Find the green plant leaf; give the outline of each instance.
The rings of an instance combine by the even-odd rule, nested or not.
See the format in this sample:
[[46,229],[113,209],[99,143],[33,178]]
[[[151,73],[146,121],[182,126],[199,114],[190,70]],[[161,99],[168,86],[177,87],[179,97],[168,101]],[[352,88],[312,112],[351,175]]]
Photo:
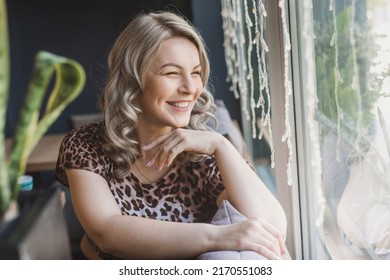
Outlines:
[[[16,198],[19,192],[17,182],[19,176],[24,174],[28,157],[41,138],[60,115],[67,105],[75,99],[81,92],[85,83],[85,73],[83,68],[79,63],[74,60],[43,51],[39,51],[36,56],[33,75],[29,85],[24,104],[22,108],[16,132],[13,149],[11,155],[9,167],[9,171],[10,183],[13,188],[12,197]],[[43,100],[54,73],[55,73],[55,83],[49,97],[45,112],[40,119],[39,116]]]
[[55,121],[70,103],[80,95],[85,83],[85,73],[83,68],[77,61],[67,58],[59,56],[46,52],[41,52],[37,55],[42,59],[48,59],[54,62],[54,67],[56,75],[56,81],[53,89],[49,97],[45,112],[38,124],[33,143],[31,144],[35,146],[47,130]]
[[9,63],[9,49],[8,34],[7,13],[5,0],[0,0],[0,216],[8,207],[11,195],[9,184],[8,170],[7,169],[5,149],[5,136],[4,131],[6,119],[6,113],[8,101],[10,77],[9,78],[9,73],[10,68]]

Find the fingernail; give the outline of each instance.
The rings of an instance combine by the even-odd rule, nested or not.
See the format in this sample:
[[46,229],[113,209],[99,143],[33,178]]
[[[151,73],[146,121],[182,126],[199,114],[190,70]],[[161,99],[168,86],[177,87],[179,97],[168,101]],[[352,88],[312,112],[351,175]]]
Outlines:
[[156,171],[159,170],[159,165],[156,165],[155,168]]
[[152,162],[151,161],[150,159],[146,164],[147,167],[150,167]]
[[145,144],[141,146],[141,149],[144,150],[149,146],[146,144]]

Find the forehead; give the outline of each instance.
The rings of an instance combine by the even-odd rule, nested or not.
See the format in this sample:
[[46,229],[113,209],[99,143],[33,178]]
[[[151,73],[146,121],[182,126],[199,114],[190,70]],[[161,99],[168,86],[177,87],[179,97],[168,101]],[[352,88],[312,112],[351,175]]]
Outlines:
[[188,39],[184,37],[175,37],[164,40],[166,41],[162,42],[158,50],[152,63],[160,67],[166,64],[173,63],[185,66],[185,65],[189,65],[196,66],[200,64],[199,52],[196,46],[193,42]]

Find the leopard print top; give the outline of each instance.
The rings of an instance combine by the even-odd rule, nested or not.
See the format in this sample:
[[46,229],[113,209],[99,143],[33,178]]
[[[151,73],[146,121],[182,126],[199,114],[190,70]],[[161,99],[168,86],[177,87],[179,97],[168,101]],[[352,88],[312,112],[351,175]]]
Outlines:
[[68,182],[65,171],[66,168],[82,169],[96,173],[105,179],[116,202],[119,206],[123,215],[129,215],[174,222],[210,222],[217,209],[216,200],[224,188],[221,176],[214,157],[206,156],[201,162],[188,162],[184,164],[174,163],[172,169],[161,179],[157,182],[150,184],[141,183],[137,177],[132,174],[122,179],[115,178],[113,172],[114,164],[105,153],[102,147],[104,130],[102,123],[93,123],[71,131],[63,140],[59,152],[55,175],[60,182],[68,186]]

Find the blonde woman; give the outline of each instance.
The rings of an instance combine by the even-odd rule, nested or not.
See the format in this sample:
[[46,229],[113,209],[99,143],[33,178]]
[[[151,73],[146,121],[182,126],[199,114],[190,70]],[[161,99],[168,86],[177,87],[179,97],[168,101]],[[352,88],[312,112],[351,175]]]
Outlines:
[[[81,243],[82,253],[89,259],[113,258],[128,259],[190,259],[208,251],[235,250],[248,250],[256,252],[269,259],[280,259],[286,251],[284,241],[286,230],[286,219],[282,207],[230,142],[207,126],[215,110],[213,97],[208,89],[209,63],[203,40],[195,29],[184,17],[168,12],[138,14],[121,33],[112,48],[108,62],[108,78],[100,100],[104,118],[104,122],[91,124],[74,130],[64,139],[60,151],[56,175],[61,182],[69,186],[73,205],[86,234]],[[210,221],[223,200],[227,200],[248,219],[236,224],[223,226],[211,225]]]

